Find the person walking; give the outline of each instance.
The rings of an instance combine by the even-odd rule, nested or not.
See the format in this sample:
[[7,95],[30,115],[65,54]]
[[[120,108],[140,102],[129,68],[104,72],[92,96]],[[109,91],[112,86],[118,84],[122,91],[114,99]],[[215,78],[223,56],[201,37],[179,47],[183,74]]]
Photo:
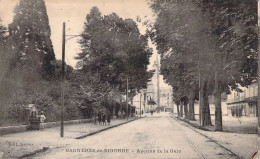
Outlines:
[[108,125],[110,125],[111,119],[110,120],[111,117],[109,112],[107,116],[107,121]]
[[123,113],[122,114],[124,120],[126,115],[126,114],[124,110],[123,109]]
[[122,114],[120,110],[118,112],[118,116],[121,120],[122,117],[121,116]]
[[105,113],[103,113],[101,119],[102,117],[102,121],[103,125],[106,125],[106,117]]
[[98,116],[98,120],[100,126],[101,124],[101,115],[102,115],[99,111]]

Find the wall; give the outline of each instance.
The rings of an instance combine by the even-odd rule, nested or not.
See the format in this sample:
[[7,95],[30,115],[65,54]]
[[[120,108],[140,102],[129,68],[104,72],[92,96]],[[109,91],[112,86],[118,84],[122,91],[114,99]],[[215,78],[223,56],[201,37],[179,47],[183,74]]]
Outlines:
[[[20,125],[18,126],[1,127],[0,128],[0,135],[4,135],[14,133],[24,132],[28,130],[29,126],[27,125]],[[80,120],[76,120],[64,121],[64,125],[76,124],[85,123],[89,123],[95,120],[93,119],[82,119]],[[50,122],[48,123],[43,123],[43,128],[47,128],[56,127],[60,126],[60,122]]]

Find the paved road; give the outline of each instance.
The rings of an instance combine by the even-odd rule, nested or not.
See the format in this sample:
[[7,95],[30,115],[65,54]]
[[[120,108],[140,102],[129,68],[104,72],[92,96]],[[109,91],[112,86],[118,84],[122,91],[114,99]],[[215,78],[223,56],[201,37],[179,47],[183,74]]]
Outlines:
[[120,159],[145,158],[150,159],[154,158],[158,159],[167,158],[186,158],[184,159],[192,158],[196,159],[205,158],[237,158],[228,151],[211,140],[200,134],[184,124],[174,119],[167,113],[160,113],[162,114],[157,114],[117,127],[86,138],[73,141],[66,147],[52,149],[32,157],[37,158],[89,158],[108,159],[106,158]]

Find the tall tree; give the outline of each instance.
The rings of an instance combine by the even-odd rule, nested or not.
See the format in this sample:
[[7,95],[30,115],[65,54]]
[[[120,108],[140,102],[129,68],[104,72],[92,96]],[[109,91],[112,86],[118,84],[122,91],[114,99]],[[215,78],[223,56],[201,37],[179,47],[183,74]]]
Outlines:
[[215,129],[218,131],[222,131],[222,122],[221,99],[221,93],[225,92],[229,93],[229,88],[237,89],[239,83],[242,86],[248,86],[252,81],[256,79],[257,63],[257,29],[256,25],[257,21],[257,5],[256,1],[242,1],[239,3],[232,1],[215,1],[211,2],[205,1],[204,4],[204,13],[210,15],[212,24],[212,28],[211,33],[214,38],[216,42],[216,48],[214,53],[214,70],[215,74],[214,81],[215,113]]
[[0,49],[1,47],[0,52],[1,50],[0,55],[1,59],[0,63],[1,65],[0,69],[1,67],[0,80],[1,82],[4,76],[4,74],[6,71],[7,70],[6,63],[8,61],[6,56],[9,55],[6,52],[6,41],[7,43],[6,38],[7,40],[6,35],[6,31],[7,31],[5,26],[1,24],[2,22],[1,18],[0,21]]
[[141,35],[136,24],[133,20],[129,19],[124,20],[114,13],[103,17],[97,7],[93,7],[87,17],[84,25],[84,29],[79,42],[81,46],[81,51],[76,58],[80,60],[82,64],[80,69],[84,71],[85,73],[96,74],[101,83],[108,83],[111,87],[118,88],[120,92],[125,92],[126,86],[126,79],[128,76],[129,82],[129,89],[133,91],[137,91],[145,87],[148,80],[151,76],[151,72],[147,72],[147,66],[149,63],[149,58],[152,54],[151,50],[148,46],[148,36]]
[[[193,62],[199,71],[188,69],[186,75],[198,73],[200,77],[200,93],[201,97],[200,106],[201,121],[202,126],[211,124],[210,119],[208,96],[214,94],[215,98],[216,114],[215,126],[216,130],[221,131],[222,127],[221,98],[221,93],[225,92],[229,93],[229,88],[234,89],[238,89],[238,83],[244,86],[249,85],[256,76],[256,26],[256,2],[248,1],[238,3],[231,1],[215,1],[202,0],[198,1],[168,1],[164,3],[154,1],[151,6],[158,16],[154,26],[155,30],[150,34],[154,37],[154,41],[158,44],[158,48],[161,54],[165,54],[172,55],[172,63],[184,63],[188,61]],[[183,74],[175,75],[168,69],[172,75],[184,80]],[[189,85],[188,81],[181,86]],[[175,71],[180,68],[176,67]],[[184,64],[187,69],[187,64]]]
[[5,39],[6,35],[5,37],[6,33],[6,29],[7,29],[2,23],[1,17],[0,19],[0,40],[1,38],[0,42],[5,42],[6,37]]
[[[10,38],[12,42],[12,47],[14,51],[15,57],[12,62],[12,67],[21,69],[22,68],[26,68],[26,71],[29,77],[24,77],[33,79],[33,76],[37,76],[38,71],[43,78],[50,79],[54,74],[54,69],[53,62],[55,59],[52,43],[50,38],[51,34],[48,17],[44,0],[21,0],[14,10],[15,15],[14,16],[13,21],[9,26],[10,34]],[[33,74],[28,73],[33,71]]]
[[153,40],[157,45],[158,50],[161,55],[162,73],[164,76],[173,87],[174,88],[178,88],[173,85],[179,85],[180,89],[177,90],[183,95],[181,97],[190,96],[190,90],[194,95],[198,89],[198,76],[200,76],[201,88],[199,91],[204,95],[201,101],[200,107],[203,113],[199,113],[202,117],[202,125],[211,125],[211,122],[209,108],[208,97],[212,91],[210,91],[211,84],[208,77],[211,73],[212,67],[211,63],[206,62],[213,59],[212,55],[207,53],[213,48],[208,41],[204,39],[209,39],[208,32],[205,31],[209,25],[209,21],[204,17],[202,12],[198,5],[190,1],[168,1],[164,3],[157,1],[153,1],[151,5],[152,8],[157,15],[157,18],[151,31],[149,31]]
[[3,25],[2,26],[2,21],[0,18],[0,90],[1,94],[2,94],[0,98],[0,102],[3,103],[3,99],[5,99],[7,98],[7,94],[9,94],[9,92],[8,90],[12,88],[8,88],[7,81],[9,81],[6,77],[9,68],[10,62],[9,62],[11,57],[10,52],[10,51],[8,48],[8,47],[7,28]]

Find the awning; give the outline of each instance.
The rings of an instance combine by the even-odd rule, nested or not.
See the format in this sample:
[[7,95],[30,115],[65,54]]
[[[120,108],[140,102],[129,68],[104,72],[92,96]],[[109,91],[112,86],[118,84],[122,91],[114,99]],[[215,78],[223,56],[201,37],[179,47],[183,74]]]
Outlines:
[[244,100],[240,100],[242,101],[238,101],[227,103],[227,105],[237,104],[242,103],[246,103],[248,101]]
[[243,99],[245,100],[238,101],[227,103],[227,105],[229,105],[243,103],[257,102],[258,101],[258,97],[256,96],[252,96],[254,97],[250,97]]
[[248,103],[251,102],[257,102],[258,101],[258,97],[256,96],[252,96],[254,97],[250,97],[245,99],[247,103],[248,101]]

